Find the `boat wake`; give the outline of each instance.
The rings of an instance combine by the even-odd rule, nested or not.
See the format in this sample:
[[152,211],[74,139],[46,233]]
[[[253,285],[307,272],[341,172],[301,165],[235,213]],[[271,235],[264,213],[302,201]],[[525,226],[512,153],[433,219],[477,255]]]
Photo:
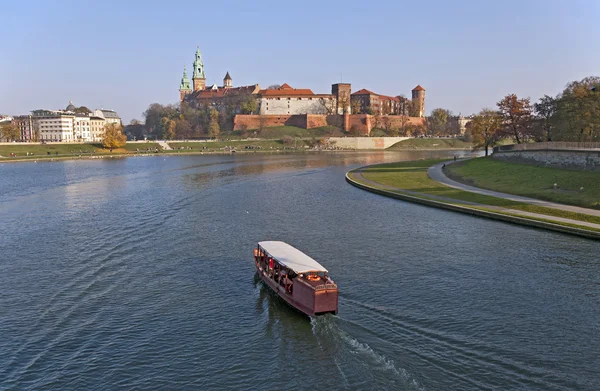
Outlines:
[[347,332],[341,329],[339,323],[341,319],[333,314],[311,318],[312,332],[322,352],[334,362],[344,382],[344,389],[389,389],[424,390],[408,371],[397,366],[395,362],[374,350],[366,343],[359,341]]

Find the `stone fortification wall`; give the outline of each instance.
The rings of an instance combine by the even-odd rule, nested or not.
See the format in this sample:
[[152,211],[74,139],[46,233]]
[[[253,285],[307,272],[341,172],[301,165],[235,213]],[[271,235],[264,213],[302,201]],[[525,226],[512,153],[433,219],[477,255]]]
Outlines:
[[504,161],[547,167],[576,170],[580,170],[600,172],[600,143],[549,143],[524,144],[512,146],[504,146],[494,148],[493,158]]
[[329,143],[337,147],[348,149],[383,150],[401,141],[409,139],[411,137],[332,137],[328,139]]
[[[403,120],[401,116],[374,116],[365,114],[341,115],[309,114],[304,114],[292,115],[236,115],[234,122],[234,130],[255,129],[278,126],[294,126],[306,129],[315,128],[325,126],[335,126],[362,136],[368,136],[374,127],[397,129],[401,129]],[[425,118],[413,117],[405,118],[405,125],[424,125]]]

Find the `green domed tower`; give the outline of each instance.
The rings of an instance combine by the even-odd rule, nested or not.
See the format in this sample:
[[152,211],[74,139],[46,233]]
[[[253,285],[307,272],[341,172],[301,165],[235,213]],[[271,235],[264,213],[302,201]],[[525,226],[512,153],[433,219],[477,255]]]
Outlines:
[[204,66],[202,58],[201,53],[198,46],[195,56],[195,59],[193,64],[194,68],[193,75],[193,87],[194,91],[204,90],[206,87],[206,79],[204,70]]
[[190,81],[187,75],[186,67],[184,65],[183,75],[181,81],[179,90],[180,94],[180,102],[184,102],[183,101],[186,95],[190,94],[192,91],[190,84]]

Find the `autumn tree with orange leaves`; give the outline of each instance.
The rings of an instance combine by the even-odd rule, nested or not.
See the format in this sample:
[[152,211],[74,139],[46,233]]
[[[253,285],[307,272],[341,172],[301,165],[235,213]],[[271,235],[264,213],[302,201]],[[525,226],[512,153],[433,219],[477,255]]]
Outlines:
[[530,98],[525,98],[519,99],[514,93],[506,96],[496,104],[502,117],[502,118],[506,133],[515,140],[517,144],[520,144],[528,139],[530,135],[529,131],[532,125],[532,107],[530,102]]

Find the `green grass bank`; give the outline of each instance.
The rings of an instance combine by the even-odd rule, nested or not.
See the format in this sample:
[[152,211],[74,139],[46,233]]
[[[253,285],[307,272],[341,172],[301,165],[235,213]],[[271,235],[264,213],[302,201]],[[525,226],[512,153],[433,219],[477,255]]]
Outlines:
[[[600,173],[592,172],[568,170],[505,162],[494,159],[490,157],[469,160],[449,165],[445,168],[446,175],[459,182],[486,189],[560,203],[596,209],[600,209]],[[558,186],[555,190],[554,186],[555,182]]]
[[[381,184],[380,188],[387,186],[397,188],[412,196],[426,198],[460,206],[485,210],[511,215],[511,210],[533,213],[547,216],[549,221],[554,217],[596,224],[600,224],[600,217],[571,212],[488,196],[452,188],[430,179],[427,175],[427,169],[433,165],[448,159],[438,159],[434,160],[425,160],[384,164],[367,167],[361,171],[363,178]],[[567,222],[562,224],[569,225]],[[506,211],[499,210],[506,209]]]
[[457,138],[418,138],[414,139],[410,139],[401,141],[388,148],[389,151],[400,150],[398,151],[421,149],[441,149],[439,150],[458,149],[463,150],[472,148],[472,144],[464,140]]

